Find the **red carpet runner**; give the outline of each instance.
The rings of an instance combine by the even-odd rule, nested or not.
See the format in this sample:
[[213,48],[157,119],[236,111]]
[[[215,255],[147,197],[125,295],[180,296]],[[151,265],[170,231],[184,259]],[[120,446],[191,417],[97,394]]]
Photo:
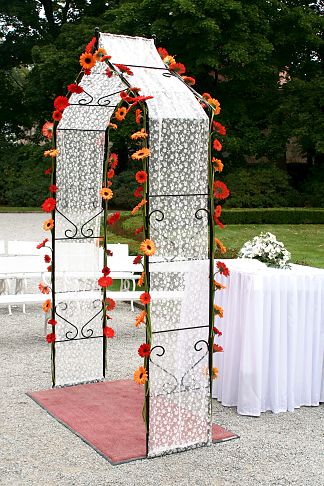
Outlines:
[[[117,464],[146,457],[146,442],[144,422],[142,418],[143,396],[143,388],[130,380],[118,380],[120,381],[93,383],[29,393],[30,397],[51,415],[77,435],[113,464]],[[225,441],[238,436],[214,424],[213,429],[213,442]]]

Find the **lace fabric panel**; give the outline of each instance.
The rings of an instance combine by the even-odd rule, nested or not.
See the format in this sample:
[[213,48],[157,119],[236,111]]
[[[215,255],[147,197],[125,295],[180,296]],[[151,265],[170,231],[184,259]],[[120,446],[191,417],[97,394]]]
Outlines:
[[152,351],[149,369],[149,434],[148,453],[150,457],[211,443],[210,396],[208,370],[209,280],[208,243],[208,118],[188,87],[174,76],[170,76],[158,54],[152,40],[107,34],[101,34],[100,43],[112,57],[111,63],[130,64],[134,75],[129,77],[130,83],[141,88],[141,94],[155,97],[147,102],[149,117],[149,145],[151,150],[149,174],[149,196],[150,236],[157,246],[157,252],[149,261],[151,301]]
[[56,183],[58,187],[57,198],[57,209],[55,217],[55,288],[56,326],[55,363],[56,385],[61,386],[96,380],[103,378],[103,358],[102,317],[101,293],[97,282],[103,266],[102,254],[99,250],[100,227],[103,214],[101,197],[99,193],[102,183],[105,142],[105,130],[116,105],[120,100],[119,92],[124,86],[116,75],[110,79],[105,75],[106,64],[97,63],[90,76],[84,76],[79,84],[86,90],[80,94],[73,94],[70,99],[70,105],[65,110],[57,131],[57,147],[60,151],[57,158]]

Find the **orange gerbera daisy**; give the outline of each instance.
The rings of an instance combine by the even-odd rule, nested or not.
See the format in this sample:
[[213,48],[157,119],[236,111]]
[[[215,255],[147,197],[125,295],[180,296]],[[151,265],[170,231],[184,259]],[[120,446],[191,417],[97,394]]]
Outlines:
[[139,384],[145,384],[146,381],[147,383],[148,377],[148,376],[146,368],[144,366],[140,366],[134,373],[134,381]]
[[59,150],[57,149],[49,149],[51,150],[46,150],[43,155],[46,157],[53,157],[51,158],[57,157],[58,153],[59,155]]
[[148,137],[148,133],[147,132],[146,133],[144,128],[140,129],[142,130],[136,132],[131,135],[131,138],[132,140],[145,139]]
[[122,108],[118,108],[115,113],[115,118],[119,121],[123,121],[125,118],[127,113],[127,109],[124,107],[120,107]]
[[221,290],[226,289],[226,286],[223,285],[215,280],[213,281],[214,285],[214,289],[217,290]]
[[143,271],[140,278],[139,279],[137,283],[138,286],[141,287],[143,286],[144,282],[145,272]]
[[85,69],[91,69],[96,63],[96,59],[94,55],[93,56],[90,52],[88,53],[84,53],[80,56],[80,60],[79,61],[81,66]]
[[113,195],[113,191],[110,189],[106,187],[105,187],[101,189],[100,192],[101,197],[105,200],[109,200],[112,199]]
[[163,60],[163,62],[169,65],[173,63],[176,63],[176,61],[174,57],[170,55],[167,55]]
[[140,327],[141,324],[145,322],[145,318],[147,314],[145,311],[143,311],[136,317],[135,324],[135,325],[137,328]]
[[218,306],[219,305],[214,304],[214,309],[215,315],[220,316],[218,317],[223,318],[223,311],[222,307]]
[[216,99],[212,98],[208,98],[207,100],[210,105],[214,108],[214,114],[216,115],[220,114],[221,110],[219,101]]
[[143,241],[140,246],[140,251],[141,251],[147,256],[151,256],[155,254],[156,253],[156,249],[155,245],[153,241],[149,239],[147,239]]
[[215,242],[219,250],[220,250],[222,254],[226,253],[227,249],[226,248],[221,241],[217,238],[215,238]]
[[223,200],[227,198],[230,194],[230,192],[228,188],[225,183],[221,182],[223,181],[215,180],[213,186],[214,197],[219,200]]
[[134,215],[141,207],[145,205],[147,201],[145,200],[147,199],[142,199],[139,204],[132,209],[131,214],[132,215]]
[[54,221],[53,219],[50,219],[46,220],[43,224],[43,229],[46,231],[52,230],[54,226]]
[[50,292],[50,287],[48,285],[44,284],[41,281],[38,286],[39,289],[42,294],[49,294]]
[[212,159],[212,163],[214,164],[214,168],[216,172],[222,172],[224,166],[221,160],[214,157]]
[[185,82],[187,84],[190,86],[191,86],[195,85],[196,81],[193,77],[187,76],[182,76],[182,78]]
[[214,367],[212,368],[212,372],[211,376],[212,380],[217,379],[219,372],[218,368]]
[[112,123],[109,123],[108,126],[113,129],[116,130],[118,128],[116,124]]
[[146,172],[144,171],[138,171],[136,174],[135,178],[138,183],[141,184],[142,184],[146,182],[148,176]]
[[45,313],[49,312],[50,309],[51,311],[52,305],[51,301],[52,300],[48,299],[47,300],[46,299],[42,305],[42,309]]
[[150,154],[150,149],[143,147],[143,148],[139,150],[132,154],[131,158],[134,160],[140,160],[145,158],[149,156]]
[[53,123],[48,121],[46,121],[43,126],[42,129],[42,134],[49,139],[51,139],[53,134]]
[[104,48],[100,48],[94,53],[94,57],[96,61],[101,61],[101,59],[105,56],[107,56],[107,52]]

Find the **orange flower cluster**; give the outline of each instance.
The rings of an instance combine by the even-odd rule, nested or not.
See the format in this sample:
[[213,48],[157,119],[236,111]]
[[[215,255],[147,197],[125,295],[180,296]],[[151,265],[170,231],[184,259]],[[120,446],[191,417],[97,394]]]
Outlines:
[[147,203],[146,199],[143,198],[138,205],[133,208],[131,212],[131,216],[132,215],[136,214],[137,211]]

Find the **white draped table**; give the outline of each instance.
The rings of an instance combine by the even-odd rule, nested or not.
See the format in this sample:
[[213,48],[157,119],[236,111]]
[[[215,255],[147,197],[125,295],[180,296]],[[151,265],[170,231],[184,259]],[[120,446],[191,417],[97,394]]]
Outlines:
[[256,260],[240,259],[238,260],[223,260],[230,270],[230,277],[226,278],[217,273],[216,280],[226,285],[227,289],[215,292],[215,303],[224,308],[224,318],[215,318],[215,325],[223,332],[223,336],[215,341],[223,346],[224,353],[214,353],[214,364],[219,370],[219,376],[213,384],[213,397],[218,399],[224,406],[236,406],[238,413],[244,415],[259,416],[261,412],[269,410],[276,412],[290,411],[301,406],[315,406],[324,401],[324,270],[303,266],[293,265],[291,270],[271,269]]

